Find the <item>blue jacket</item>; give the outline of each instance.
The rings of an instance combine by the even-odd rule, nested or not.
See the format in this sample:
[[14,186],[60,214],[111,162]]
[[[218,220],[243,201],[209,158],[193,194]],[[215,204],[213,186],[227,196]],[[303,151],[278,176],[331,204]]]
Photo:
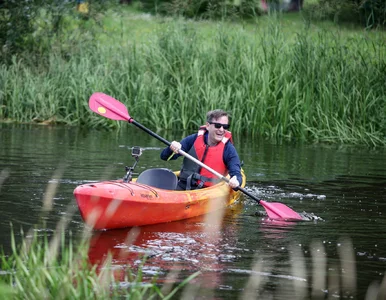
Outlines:
[[[226,143],[223,155],[223,160],[226,166],[227,166],[228,172],[231,177],[236,176],[240,184],[242,183],[241,166],[240,160],[237,152],[234,146],[231,142]],[[183,151],[188,152],[192,148],[195,141],[197,137],[197,133],[196,133],[182,139],[180,143]],[[161,153],[160,158],[163,160],[167,160],[172,155],[173,151],[167,146]],[[180,154],[174,154],[174,156],[170,159],[174,160],[181,156]],[[207,143],[208,133],[205,133],[204,137],[205,143]]]

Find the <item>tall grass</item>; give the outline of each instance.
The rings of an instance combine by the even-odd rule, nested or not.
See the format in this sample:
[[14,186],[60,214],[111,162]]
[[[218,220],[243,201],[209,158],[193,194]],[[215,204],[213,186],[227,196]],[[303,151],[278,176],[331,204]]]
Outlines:
[[88,249],[89,245],[86,239],[78,245],[73,245],[72,240],[66,241],[64,231],[55,237],[60,239],[60,248],[53,246],[53,241],[49,241],[46,235],[42,238],[35,231],[32,236],[27,236],[20,245],[16,245],[13,233],[12,236],[12,254],[8,256],[2,255],[1,261],[0,292],[3,297],[5,296],[9,299],[113,299],[121,297],[128,297],[132,299],[170,299],[177,291],[199,273],[194,273],[175,288],[170,290],[167,294],[163,294],[160,287],[154,282],[147,283],[142,280],[141,265],[136,273],[129,268],[123,280],[128,283],[128,287],[124,288],[115,277],[111,257],[107,258],[102,268],[97,270],[97,266],[88,264]]
[[102,91],[113,96],[126,104],[132,116],[145,125],[157,129],[185,129],[192,130],[204,122],[204,117],[207,110],[220,107],[232,112],[232,132],[264,136],[270,138],[298,139],[321,142],[362,143],[372,145],[386,145],[386,66],[384,33],[372,34],[331,32],[304,27],[294,36],[284,30],[279,19],[274,18],[263,28],[222,23],[218,24],[186,22],[182,20],[161,20],[158,30],[142,31],[143,36],[127,35],[122,39],[123,32],[115,29],[107,32],[110,36],[96,41],[77,41],[64,58],[60,51],[53,51],[47,65],[34,67],[16,59],[11,67],[2,66],[0,70],[0,118],[25,122],[46,120],[97,127],[117,127],[117,123],[93,115],[87,108],[87,100],[93,92]]

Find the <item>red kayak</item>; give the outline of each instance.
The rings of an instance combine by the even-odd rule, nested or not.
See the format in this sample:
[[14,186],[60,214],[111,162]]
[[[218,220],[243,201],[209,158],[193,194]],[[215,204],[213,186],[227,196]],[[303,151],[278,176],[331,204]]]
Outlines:
[[[109,229],[139,226],[168,222],[190,218],[208,213],[230,205],[240,198],[242,192],[232,190],[224,180],[211,187],[196,190],[184,191],[174,191],[177,181],[177,174],[165,169],[151,169],[142,173],[138,178],[128,182],[121,180],[84,184],[77,187],[74,192],[81,215],[85,222],[94,229]],[[246,177],[242,171],[243,180],[242,187],[245,187]]]
[[[140,147],[132,147],[132,155],[136,161],[133,167],[126,167],[127,173],[122,180],[102,182],[78,186],[74,192],[80,212],[85,222],[94,229],[108,229],[147,225],[168,222],[185,219],[205,214],[225,207],[230,205],[240,198],[242,192],[264,207],[270,219],[289,220],[303,220],[300,215],[282,203],[271,203],[263,201],[244,189],[246,182],[245,174],[242,172],[243,181],[237,192],[231,189],[228,184],[229,178],[206,165],[181,149],[177,152],[219,178],[220,183],[205,189],[185,191],[176,191],[178,174],[166,169],[150,169],[141,173],[137,180],[132,180],[132,172],[137,163],[142,151]],[[109,119],[127,121],[170,147],[171,143],[153,132],[132,118],[124,104],[108,95],[101,93],[94,93],[89,100],[89,106],[91,110],[100,115]]]

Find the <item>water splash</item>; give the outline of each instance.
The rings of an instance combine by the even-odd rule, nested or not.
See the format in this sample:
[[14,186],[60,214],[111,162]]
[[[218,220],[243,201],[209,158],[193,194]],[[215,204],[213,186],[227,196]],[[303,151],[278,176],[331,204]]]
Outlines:
[[[323,200],[327,197],[324,195],[320,195],[309,193],[305,194],[296,192],[286,193],[281,189],[275,186],[268,186],[263,188],[259,188],[255,186],[248,187],[245,189],[252,194],[259,198],[270,199],[275,201],[280,200],[284,198],[289,198],[302,200],[305,198],[312,199]],[[325,221],[320,217],[313,213],[309,213],[304,211],[303,212],[299,212],[299,214],[302,218],[303,221]],[[260,217],[267,217],[266,211],[262,210],[257,210],[254,215]],[[247,202],[252,200],[254,205],[255,201],[248,198]]]
[[[318,200],[325,200],[326,196],[322,194],[321,195],[310,193],[290,192],[286,192],[282,189],[276,186],[270,185],[271,186],[262,187],[258,187],[254,186],[246,187],[246,190],[252,193],[258,197],[263,197],[266,199],[272,199],[293,198],[301,200],[305,199]],[[308,191],[307,188],[306,191]]]

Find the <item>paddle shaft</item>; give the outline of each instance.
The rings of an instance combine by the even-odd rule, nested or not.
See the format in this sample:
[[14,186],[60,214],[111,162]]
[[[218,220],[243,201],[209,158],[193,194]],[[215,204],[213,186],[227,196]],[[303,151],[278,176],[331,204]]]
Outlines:
[[[220,179],[228,183],[229,181],[230,180],[218,172],[211,168],[192,156],[181,149],[180,148],[179,153],[179,154],[191,160],[200,166],[204,168],[210,172],[215,175]],[[169,146],[172,144],[168,141],[155,133],[138,122],[136,121],[132,118],[131,118],[127,121],[130,123],[141,129],[165,144]],[[260,204],[260,200],[240,186],[236,188]]]

